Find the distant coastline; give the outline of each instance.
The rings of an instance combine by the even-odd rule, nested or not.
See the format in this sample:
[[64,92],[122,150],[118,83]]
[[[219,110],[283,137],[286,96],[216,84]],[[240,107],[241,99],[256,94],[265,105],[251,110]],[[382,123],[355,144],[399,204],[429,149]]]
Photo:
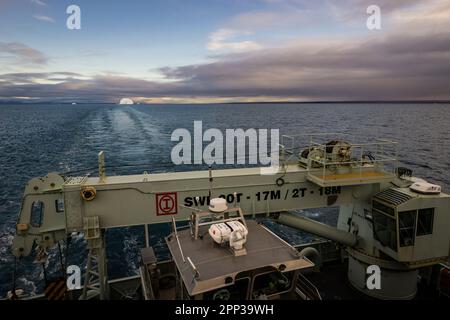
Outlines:
[[[375,100],[371,101],[363,100],[335,101],[329,101],[323,100],[325,101],[266,101],[250,102],[246,101],[242,102],[213,102],[207,103],[203,102],[195,103],[139,103],[143,105],[208,105],[213,104],[218,105],[253,104],[344,104],[364,104],[368,103],[373,104],[406,104],[404,103],[417,104],[429,103],[440,104],[446,104],[450,103],[450,100],[395,100],[391,101],[387,100]],[[9,100],[1,101],[0,99],[0,105],[22,105],[45,104],[51,104],[72,105],[72,102],[33,101],[25,101]],[[106,105],[115,104],[114,102],[94,102],[77,102],[76,105],[91,104],[102,104]]]

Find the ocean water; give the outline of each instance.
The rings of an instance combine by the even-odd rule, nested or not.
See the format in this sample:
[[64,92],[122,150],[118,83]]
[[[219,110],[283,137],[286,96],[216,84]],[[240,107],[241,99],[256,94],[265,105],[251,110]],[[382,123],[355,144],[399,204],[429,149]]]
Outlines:
[[[344,132],[366,141],[375,138],[388,138],[399,142],[399,155],[401,164],[412,169],[416,175],[443,186],[444,191],[450,191],[450,139],[449,135],[450,113],[450,104],[261,104],[199,105],[145,105],[123,106],[102,104],[58,105],[0,105],[0,297],[11,289],[14,263],[10,248],[23,190],[27,181],[35,176],[41,176],[53,171],[79,173],[96,172],[97,153],[102,150],[106,152],[107,175],[140,173],[144,171],[154,172],[198,170],[199,166],[174,166],[170,160],[171,147],[176,143],[170,141],[171,132],[178,128],[186,128],[192,132],[194,120],[203,120],[203,129],[251,128],[280,129],[280,134],[293,134],[327,132]],[[107,234],[108,250],[108,270],[110,278],[135,274],[138,248],[143,246],[144,238],[143,226],[108,230]],[[44,284],[43,268],[34,263],[31,256],[18,261],[16,269],[17,286],[30,293],[40,293]],[[169,225],[155,225],[150,227],[151,241],[160,259],[167,257],[162,237],[169,232]],[[86,248],[81,236],[73,238],[67,250],[69,264],[85,262]],[[335,226],[337,219],[337,209],[325,209],[299,212],[315,219]],[[277,233],[292,243],[300,243],[314,238],[286,227],[272,226]],[[51,251],[46,276],[58,275],[60,268],[57,249]]]

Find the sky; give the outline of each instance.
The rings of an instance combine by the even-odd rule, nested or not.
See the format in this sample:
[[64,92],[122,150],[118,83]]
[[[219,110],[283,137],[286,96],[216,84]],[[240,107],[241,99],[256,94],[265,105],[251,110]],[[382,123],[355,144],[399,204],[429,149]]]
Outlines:
[[[0,0],[0,101],[116,102],[125,96],[142,103],[190,103],[288,101],[354,101],[450,100],[450,0],[183,0],[108,0]],[[65,11],[70,4],[80,7],[80,29],[68,29],[66,23],[70,15]],[[381,29],[370,30],[366,25],[372,14],[366,11],[371,4],[380,7]]]

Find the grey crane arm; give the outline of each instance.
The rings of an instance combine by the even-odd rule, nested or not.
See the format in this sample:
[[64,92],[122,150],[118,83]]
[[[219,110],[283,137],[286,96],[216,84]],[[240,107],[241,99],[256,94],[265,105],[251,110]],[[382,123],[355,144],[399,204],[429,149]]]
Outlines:
[[[126,176],[92,177],[75,177],[67,178],[55,173],[51,173],[44,177],[31,179],[25,189],[23,200],[17,223],[17,233],[13,242],[13,251],[16,256],[28,255],[35,244],[46,249],[73,232],[96,233],[95,229],[101,229],[168,222],[174,217],[177,221],[188,220],[195,209],[205,209],[211,197],[209,193],[210,185],[208,170],[188,172],[146,174]],[[294,209],[326,207],[331,204],[337,206],[352,201],[352,186],[323,188],[308,180],[308,171],[295,165],[286,167],[286,173],[271,175],[262,175],[260,168],[227,169],[214,171],[214,187],[212,197],[224,197],[228,203],[238,205],[246,215],[266,214]],[[87,221],[95,218],[99,225],[88,225]],[[285,183],[279,187],[276,182],[282,175]]]

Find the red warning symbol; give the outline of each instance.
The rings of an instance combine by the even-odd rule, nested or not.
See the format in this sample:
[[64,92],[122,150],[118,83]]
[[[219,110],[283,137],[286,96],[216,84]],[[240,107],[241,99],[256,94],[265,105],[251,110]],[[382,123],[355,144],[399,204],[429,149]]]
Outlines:
[[156,198],[156,204],[157,214],[158,216],[163,215],[170,215],[177,214],[177,193],[157,193],[159,194],[155,194]]

